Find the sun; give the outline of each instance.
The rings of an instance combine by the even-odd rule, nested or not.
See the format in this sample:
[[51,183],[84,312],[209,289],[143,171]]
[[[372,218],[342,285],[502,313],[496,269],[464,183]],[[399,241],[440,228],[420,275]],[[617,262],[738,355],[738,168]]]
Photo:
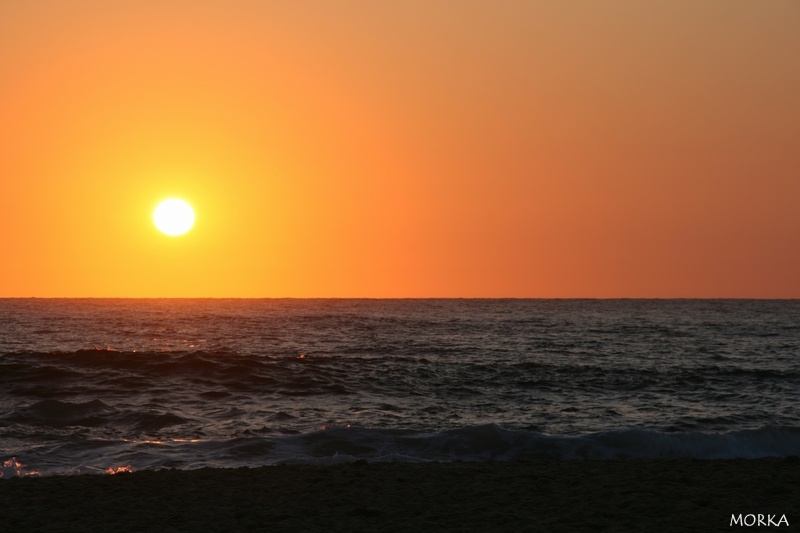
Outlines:
[[182,235],[191,229],[194,224],[195,216],[193,209],[188,203],[180,199],[173,198],[165,200],[158,204],[153,214],[153,220],[157,228],[163,233],[172,236]]

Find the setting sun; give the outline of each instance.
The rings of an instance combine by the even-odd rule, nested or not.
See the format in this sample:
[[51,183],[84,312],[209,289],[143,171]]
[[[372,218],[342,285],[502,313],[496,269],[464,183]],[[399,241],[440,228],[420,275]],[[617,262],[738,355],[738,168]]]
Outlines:
[[195,218],[194,212],[191,206],[186,202],[180,199],[169,199],[161,202],[156,208],[153,214],[153,219],[156,226],[162,233],[173,236],[182,235],[191,229],[194,224]]

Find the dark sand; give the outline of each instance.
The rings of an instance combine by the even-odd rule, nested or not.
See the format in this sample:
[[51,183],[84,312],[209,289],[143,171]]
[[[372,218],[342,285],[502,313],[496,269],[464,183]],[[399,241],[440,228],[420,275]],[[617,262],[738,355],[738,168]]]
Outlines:
[[[800,531],[800,458],[779,459],[695,461],[556,461],[412,464],[352,464],[326,467],[297,465],[244,469],[206,469],[190,471],[146,471],[132,474],[0,479],[0,532],[69,531],[82,532],[207,531],[415,531],[547,531],[730,531],[743,530]],[[790,527],[730,527],[731,513],[785,515]]]

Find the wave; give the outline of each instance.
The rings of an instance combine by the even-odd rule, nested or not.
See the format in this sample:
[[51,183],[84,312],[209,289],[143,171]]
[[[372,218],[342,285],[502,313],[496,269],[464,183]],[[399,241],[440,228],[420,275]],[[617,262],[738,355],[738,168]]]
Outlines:
[[548,459],[569,460],[664,459],[717,459],[783,457],[797,455],[800,450],[800,427],[767,426],[752,430],[743,430],[720,433],[689,432],[669,433],[644,429],[619,429],[576,436],[550,435],[533,431],[507,429],[495,424],[486,424],[439,432],[429,433],[368,429],[334,428],[294,438],[306,444],[306,456],[299,461],[323,459],[338,455],[348,455],[354,460],[414,460],[429,461],[536,460]]
[[64,402],[57,400],[47,399],[13,411],[0,418],[0,427],[6,426],[12,423],[22,426],[41,426],[53,428],[87,428],[117,426],[134,432],[143,433],[155,431],[171,426],[185,423],[187,419],[172,413],[116,409],[99,400],[95,400],[79,403]]
[[71,403],[48,399],[20,409],[13,411],[0,419],[5,422],[14,422],[29,425],[37,425],[55,427],[75,426],[94,427],[105,423],[105,415],[112,409],[100,400],[94,400],[82,403]]
[[205,440],[199,439],[131,440],[63,443],[48,449],[23,451],[1,459],[0,478],[36,474],[46,475],[96,473],[166,468],[235,467],[251,467],[280,464],[312,464],[327,465],[359,461],[376,462],[422,462],[543,460],[748,459],[797,456],[800,449],[800,426],[765,426],[757,429],[715,433],[692,432],[670,433],[641,429],[620,429],[581,435],[552,435],[526,430],[507,429],[495,424],[484,424],[437,432],[345,427],[329,427],[309,433],[294,434],[254,433],[229,439]]

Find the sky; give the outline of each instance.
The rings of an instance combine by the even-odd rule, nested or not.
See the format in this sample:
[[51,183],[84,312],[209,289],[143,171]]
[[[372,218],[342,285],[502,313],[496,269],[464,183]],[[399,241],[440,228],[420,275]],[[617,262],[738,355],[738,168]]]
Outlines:
[[[195,0],[2,0],[0,14],[0,297],[648,297],[800,298],[800,1],[674,0],[337,1]],[[162,235],[151,221],[156,204],[168,197],[181,197],[195,208],[196,226],[182,237]]]

